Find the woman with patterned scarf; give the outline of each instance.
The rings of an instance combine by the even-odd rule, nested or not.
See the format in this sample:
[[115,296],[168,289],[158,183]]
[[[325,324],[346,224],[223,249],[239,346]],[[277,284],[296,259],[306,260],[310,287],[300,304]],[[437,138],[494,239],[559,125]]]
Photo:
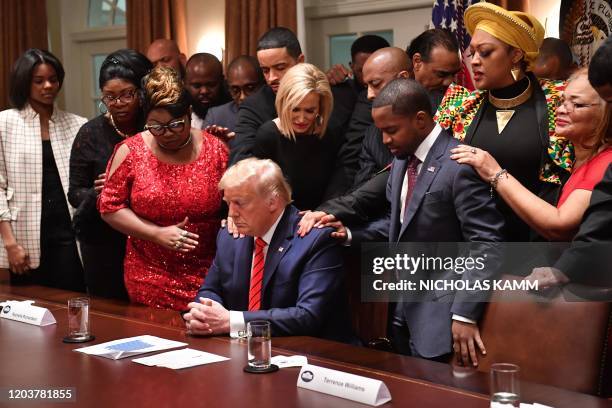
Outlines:
[[[491,154],[503,169],[514,176],[526,189],[555,205],[562,184],[569,176],[574,158],[571,144],[555,133],[555,114],[565,83],[557,81],[537,80],[531,70],[544,36],[544,29],[535,17],[525,13],[509,11],[489,3],[479,3],[467,8],[464,17],[465,24],[472,37],[469,52],[477,91],[471,92],[453,83],[447,91],[436,116],[438,122],[469,147],[464,148],[471,155],[483,154],[481,149]],[[535,238],[535,232],[500,198],[500,208],[506,219],[505,237],[507,241],[528,241]],[[493,186],[508,173],[503,172],[488,180]]]

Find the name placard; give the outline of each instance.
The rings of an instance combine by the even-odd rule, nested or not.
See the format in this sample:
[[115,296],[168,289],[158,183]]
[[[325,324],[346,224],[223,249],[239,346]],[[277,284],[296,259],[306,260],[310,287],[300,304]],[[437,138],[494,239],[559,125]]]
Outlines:
[[304,365],[301,370],[298,377],[297,386],[303,388],[351,400],[373,406],[379,406],[391,400],[391,395],[386,385],[381,381],[348,373],[312,365]]
[[18,321],[39,326],[44,326],[57,323],[54,317],[48,309],[36,306],[33,306],[34,301],[30,300],[22,301],[9,301],[0,303],[0,317]]

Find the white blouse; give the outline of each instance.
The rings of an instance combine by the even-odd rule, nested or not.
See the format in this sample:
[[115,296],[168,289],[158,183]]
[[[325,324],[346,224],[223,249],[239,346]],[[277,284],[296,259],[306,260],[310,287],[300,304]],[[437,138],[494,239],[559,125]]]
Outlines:
[[[24,248],[30,259],[31,268],[38,268],[40,261],[40,234],[42,203],[43,156],[39,116],[28,103],[22,110],[12,109],[0,112],[0,221],[10,221],[16,241]],[[66,199],[69,185],[69,159],[72,145],[77,132],[88,119],[55,108],[49,123],[49,132],[52,149]],[[0,268],[9,268],[6,250],[0,236]],[[73,208],[68,204],[71,217]]]

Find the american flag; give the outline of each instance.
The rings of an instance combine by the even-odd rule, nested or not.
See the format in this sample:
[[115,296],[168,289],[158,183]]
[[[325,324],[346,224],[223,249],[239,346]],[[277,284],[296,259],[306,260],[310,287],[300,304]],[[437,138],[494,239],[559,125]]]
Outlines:
[[468,49],[471,38],[465,28],[463,18],[464,11],[470,6],[481,1],[479,0],[435,0],[432,11],[432,19],[430,24],[430,28],[439,28],[451,31],[456,37],[459,43],[462,59],[462,70],[457,76],[457,83],[465,87],[470,90],[474,90],[472,75],[466,50]]

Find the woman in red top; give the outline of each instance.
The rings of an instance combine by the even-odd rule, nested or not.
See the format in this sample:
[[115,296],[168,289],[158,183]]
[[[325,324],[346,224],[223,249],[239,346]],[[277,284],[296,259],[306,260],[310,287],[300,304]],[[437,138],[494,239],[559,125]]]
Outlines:
[[583,215],[589,204],[593,187],[602,179],[605,171],[612,160],[612,152],[610,128],[611,109],[588,82],[587,69],[583,68],[570,77],[562,102],[557,111],[556,134],[571,141],[574,147],[575,157],[572,174],[564,186],[556,207],[549,204],[528,190],[506,171],[502,169],[492,156],[483,150],[461,145],[453,150],[452,158],[459,162],[472,165],[483,179],[490,182],[492,186],[513,210],[518,215],[544,238],[557,241],[571,240],[579,227]]
[[146,118],[146,130],[118,145],[107,169],[107,177],[98,204],[102,218],[113,227],[129,236],[124,264],[126,289],[132,301],[155,307],[182,310],[192,301],[207,272],[215,253],[215,241],[220,219],[221,197],[217,185],[227,166],[227,148],[219,139],[203,131],[190,128],[190,99],[175,72],[170,69],[161,67],[153,70],[144,80],[143,108]]

